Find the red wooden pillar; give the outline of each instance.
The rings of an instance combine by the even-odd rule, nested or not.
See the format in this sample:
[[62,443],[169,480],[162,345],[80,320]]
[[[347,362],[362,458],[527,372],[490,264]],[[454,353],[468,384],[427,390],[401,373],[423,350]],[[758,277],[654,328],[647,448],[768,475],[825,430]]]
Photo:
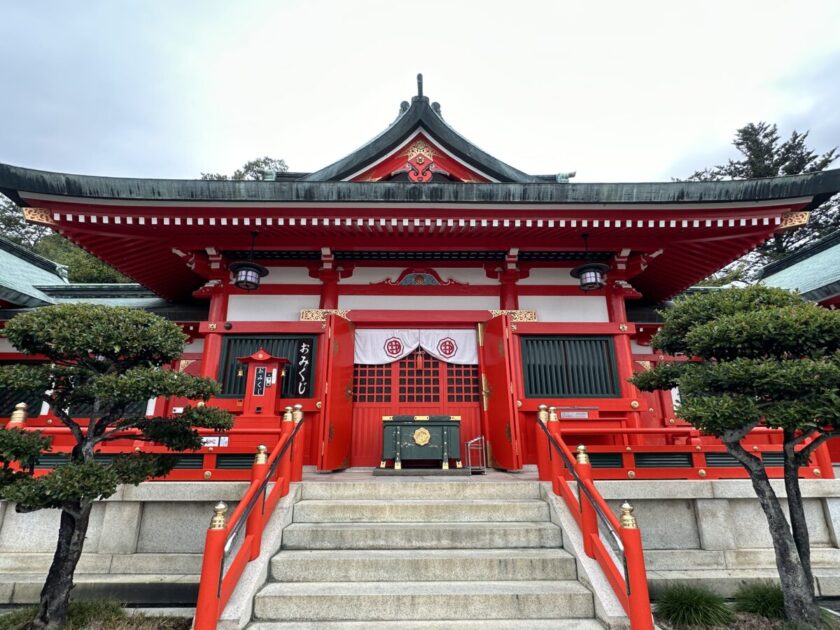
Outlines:
[[215,379],[217,375],[222,345],[223,336],[220,329],[223,325],[227,315],[228,295],[223,286],[218,286],[211,292],[208,316],[208,325],[209,331],[204,338],[204,346],[202,356],[200,376]]
[[[641,428],[641,407],[643,400],[640,391],[627,380],[633,376],[633,360],[630,336],[633,328],[627,321],[625,302],[625,291],[620,287],[613,286],[608,287],[606,296],[610,321],[619,324],[620,331],[615,337],[615,348],[617,365],[622,398],[631,399],[632,410],[628,412],[628,428]],[[628,443],[632,445],[642,443],[638,436],[631,434],[628,439]]]
[[519,270],[513,269],[508,269],[500,273],[500,310],[519,310],[517,282],[520,276]]
[[338,288],[339,272],[332,268],[323,267],[318,271],[318,276],[322,283],[319,304],[319,308],[324,309],[338,309]]

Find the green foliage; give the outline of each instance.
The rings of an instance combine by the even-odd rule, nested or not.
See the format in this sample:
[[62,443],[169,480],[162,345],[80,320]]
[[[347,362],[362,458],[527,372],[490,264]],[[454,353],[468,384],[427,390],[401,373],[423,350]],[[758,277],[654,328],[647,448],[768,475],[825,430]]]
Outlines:
[[735,609],[740,612],[755,614],[772,619],[785,619],[783,592],[777,584],[766,582],[754,583],[742,585],[735,594],[734,599]]
[[820,308],[789,292],[760,286],[730,289],[694,294],[676,302],[673,308],[663,312],[664,326],[651,343],[669,353],[681,353],[706,360],[662,364],[633,378],[633,382],[644,391],[679,387],[682,401],[678,415],[701,430],[720,436],[726,431],[737,431],[763,422],[766,426],[794,430],[809,430],[840,424],[840,312]]
[[[781,141],[776,124],[761,122],[748,124],[736,131],[733,145],[742,157],[737,160],[730,159],[727,163],[695,172],[687,179],[695,181],[713,181],[770,177],[817,172],[827,169],[838,156],[836,147],[820,155],[807,146],[808,132],[800,133],[794,130],[786,141]],[[809,223],[797,229],[778,234],[771,242],[748,254],[744,258],[703,282],[704,286],[718,286],[734,280],[754,278],[761,267],[787,255],[829,234],[840,228],[839,200],[835,198],[812,211]]]
[[704,588],[678,584],[664,589],[657,600],[655,608],[656,614],[669,624],[679,628],[719,626],[724,626],[730,624],[734,618],[732,611],[727,607],[722,597]]
[[[216,381],[163,369],[164,365],[181,355],[186,337],[176,324],[141,310],[80,304],[67,304],[47,307],[13,317],[4,330],[11,343],[25,353],[46,355],[51,364],[0,366],[0,388],[49,391],[45,398],[61,421],[73,431],[77,442],[70,463],[38,478],[10,473],[0,476],[0,496],[26,510],[61,507],[71,503],[108,497],[123,483],[133,484],[169,473],[177,458],[143,453],[121,455],[106,463],[92,460],[98,444],[123,438],[128,430],[140,431],[135,437],[161,444],[175,451],[199,449],[201,441],[197,428],[226,429],[232,425],[232,416],[220,408],[188,405],[177,417],[148,418],[126,414],[126,408],[133,402],[160,396],[174,396],[204,401],[220,392]],[[35,433],[0,430],[0,459],[22,462],[30,467],[38,453],[49,448],[49,442]],[[77,404],[93,405],[90,429],[85,434],[65,410]]]
[[[80,601],[70,603],[65,630],[189,630],[192,620],[188,618],[148,616],[135,613],[129,615],[117,602],[106,600]],[[37,607],[26,607],[0,616],[0,630],[27,630],[37,613]]]
[[136,366],[160,366],[180,356],[186,337],[174,323],[142,310],[86,304],[62,304],[45,307],[15,316],[6,325],[4,334],[17,349],[26,354],[41,354],[58,363],[71,363],[98,372],[117,370],[122,373]]
[[11,462],[20,462],[29,468],[42,452],[49,450],[51,443],[51,438],[42,436],[40,432],[26,431],[16,428],[0,428],[0,461],[5,469]]
[[32,247],[33,251],[52,261],[67,266],[68,280],[79,283],[126,283],[131,281],[130,279],[58,234],[53,233],[42,236]]
[[288,172],[288,167],[284,160],[272,158],[267,156],[255,159],[248,162],[238,169],[230,176],[217,173],[201,173],[201,180],[265,180],[267,172]]
[[804,299],[797,295],[781,289],[758,286],[753,286],[738,290],[717,290],[692,293],[677,299],[673,307],[660,312],[663,319],[663,329],[651,340],[654,346],[669,354],[692,354],[685,339],[690,329],[721,317],[769,307],[780,307],[806,303]]

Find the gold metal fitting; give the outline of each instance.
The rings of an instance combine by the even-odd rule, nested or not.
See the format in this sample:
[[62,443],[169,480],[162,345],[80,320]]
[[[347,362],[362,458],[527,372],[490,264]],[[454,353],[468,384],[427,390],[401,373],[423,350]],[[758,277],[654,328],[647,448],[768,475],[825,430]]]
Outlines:
[[619,330],[622,332],[626,332],[628,329],[627,325],[625,324],[620,324],[619,326]]
[[228,507],[224,502],[220,501],[214,507],[214,515],[211,519],[209,529],[213,529],[216,530],[225,528],[226,524],[226,515]]
[[257,453],[255,457],[254,464],[267,464],[267,447],[261,444],[257,448]]
[[585,445],[582,444],[577,446],[576,450],[577,452],[576,459],[578,463],[583,464],[589,464],[590,462],[589,456]]
[[284,410],[283,418],[283,422],[292,422],[292,407],[290,406],[286,406]]
[[141,448],[138,446],[139,447],[135,447],[134,450],[135,453],[139,453],[141,452]]
[[206,402],[204,401],[200,401],[195,405],[198,407],[204,407],[206,406]]
[[634,515],[634,507],[629,502],[625,501],[620,507],[620,524],[623,529],[637,529],[638,527],[636,519]]
[[672,425],[675,424],[675,419],[673,418],[669,418],[668,421],[668,423]]
[[628,452],[632,452],[632,447],[628,446],[624,449]]
[[635,471],[631,471],[633,470],[627,472],[627,477],[630,479],[635,479],[636,475]]
[[203,475],[204,479],[206,480],[210,480],[212,477],[212,472],[210,471],[205,471]]
[[552,406],[548,409],[549,413],[548,421],[551,422],[558,422],[558,413],[557,415],[556,407]]
[[819,477],[821,476],[821,472],[820,468],[814,468],[813,471],[812,471],[815,476]]
[[293,406],[292,418],[293,422],[298,423],[303,420],[303,408],[302,404],[297,404]]
[[27,413],[28,405],[24,401],[16,404],[9,421],[7,428],[13,425],[23,425],[27,418]]
[[757,446],[753,446],[752,449],[754,451],[759,451],[759,447]]
[[695,448],[696,451],[700,451],[702,450],[702,446],[700,445],[696,445]]
[[538,406],[538,411],[537,416],[539,421],[544,425],[548,420],[549,415],[548,413],[548,409],[547,405],[542,404]]
[[702,478],[705,478],[707,474],[706,470],[704,469],[699,469],[698,472],[698,476]]
[[630,402],[630,405],[632,409],[637,409],[640,407],[640,403],[638,401],[634,400]]

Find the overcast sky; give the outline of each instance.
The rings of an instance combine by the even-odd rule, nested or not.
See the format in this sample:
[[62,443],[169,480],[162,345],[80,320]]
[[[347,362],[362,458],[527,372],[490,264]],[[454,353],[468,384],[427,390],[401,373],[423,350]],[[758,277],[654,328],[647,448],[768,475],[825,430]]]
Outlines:
[[251,158],[266,155],[285,159],[292,171],[313,171],[351,152],[394,121],[400,103],[416,93],[416,72],[425,74],[425,93],[440,104],[447,122],[482,149],[524,171],[541,174],[577,169],[577,181],[646,181],[681,177],[734,156],[730,144],[735,129],[751,121],[775,121],[786,136],[792,129],[811,130],[811,145],[822,151],[840,143],[840,5],[839,1],[615,2],[403,0],[399,1],[129,0],[0,0],[0,162],[57,171],[118,176],[191,178],[203,171],[229,172]]

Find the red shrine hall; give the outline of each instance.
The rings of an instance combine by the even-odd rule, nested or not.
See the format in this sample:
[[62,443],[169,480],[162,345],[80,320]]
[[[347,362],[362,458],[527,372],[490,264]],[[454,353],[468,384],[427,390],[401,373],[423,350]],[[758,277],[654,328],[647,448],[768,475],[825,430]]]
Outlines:
[[[218,379],[223,393],[209,403],[239,414],[232,432],[209,438],[201,452],[184,455],[173,479],[247,479],[255,445],[276,443],[278,422],[287,406],[305,414],[304,462],[323,472],[381,465],[384,418],[402,415],[454,417],[459,421],[461,458],[467,442],[483,436],[490,466],[515,471],[536,462],[537,418],[542,404],[559,423],[566,443],[588,445],[595,477],[616,479],[734,477],[744,472],[715,439],[700,434],[674,416],[676,393],[648,394],[636,390],[626,379],[662,359],[649,344],[658,326],[657,307],[780,232],[806,222],[809,210],[840,190],[840,171],[748,181],[643,183],[570,183],[564,175],[529,175],[480,150],[450,127],[439,106],[423,95],[421,82],[418,95],[401,105],[397,118],[381,134],[345,158],[314,173],[271,172],[263,181],[156,180],[82,176],[0,165],[0,191],[25,208],[28,220],[55,230],[141,285],[44,287],[53,297],[154,308],[180,323],[190,339],[184,354],[171,368]],[[772,432],[758,429],[751,438],[773,475],[781,476],[779,445]],[[828,451],[823,447],[804,475],[832,476]],[[140,401],[152,415],[181,407],[186,400]],[[26,421],[33,426],[52,425],[49,408],[34,409]],[[0,338],[0,361],[38,360],[21,356]],[[10,304],[0,304],[3,319],[15,314]]]

